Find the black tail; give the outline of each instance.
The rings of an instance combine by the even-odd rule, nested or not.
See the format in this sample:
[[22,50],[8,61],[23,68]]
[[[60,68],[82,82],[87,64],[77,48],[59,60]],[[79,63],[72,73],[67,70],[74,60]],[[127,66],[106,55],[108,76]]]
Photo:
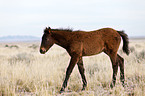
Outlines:
[[125,31],[117,31],[121,36],[123,40],[123,52],[125,52],[128,56],[130,52],[129,51],[129,42],[128,35],[123,32]]

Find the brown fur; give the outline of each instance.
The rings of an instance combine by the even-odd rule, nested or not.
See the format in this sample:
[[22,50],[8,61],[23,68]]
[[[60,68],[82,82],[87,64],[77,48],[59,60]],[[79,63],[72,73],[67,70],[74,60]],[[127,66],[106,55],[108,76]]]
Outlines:
[[88,32],[80,31],[76,31],[61,29],[52,29],[49,27],[44,30],[44,35],[43,35],[40,49],[40,53],[45,54],[48,50],[54,43],[66,49],[69,54],[71,57],[70,63],[68,67],[66,72],[66,76],[64,81],[60,92],[63,92],[66,86],[67,86],[67,82],[73,69],[76,64],[78,65],[79,71],[81,75],[83,83],[83,87],[82,90],[84,90],[86,88],[87,84],[86,78],[84,72],[83,62],[82,57],[85,56],[89,56],[101,53],[101,52],[105,52],[110,58],[112,63],[113,72],[113,76],[111,86],[112,89],[114,85],[115,86],[117,72],[118,70],[118,65],[120,68],[120,77],[123,87],[124,85],[124,79],[125,81],[124,74],[124,59],[120,56],[117,53],[121,40],[121,36],[123,39],[123,49],[126,54],[129,54],[128,42],[128,38],[126,34],[124,32],[113,30],[115,29],[109,28],[105,28],[98,30]]

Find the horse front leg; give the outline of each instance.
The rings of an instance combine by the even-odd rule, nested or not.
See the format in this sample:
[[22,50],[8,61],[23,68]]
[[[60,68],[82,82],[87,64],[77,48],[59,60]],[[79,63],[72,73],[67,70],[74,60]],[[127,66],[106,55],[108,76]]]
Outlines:
[[68,80],[71,74],[73,69],[77,62],[78,62],[79,58],[78,56],[73,56],[75,57],[71,57],[70,63],[67,69],[65,79],[63,83],[62,87],[60,91],[61,94],[65,89],[67,85]]

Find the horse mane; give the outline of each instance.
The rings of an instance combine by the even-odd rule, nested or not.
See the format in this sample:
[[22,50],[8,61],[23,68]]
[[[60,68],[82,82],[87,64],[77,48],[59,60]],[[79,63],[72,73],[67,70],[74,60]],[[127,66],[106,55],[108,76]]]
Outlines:
[[58,29],[50,29],[53,31],[62,31],[73,32],[73,29],[67,28],[63,29],[65,28],[60,28]]

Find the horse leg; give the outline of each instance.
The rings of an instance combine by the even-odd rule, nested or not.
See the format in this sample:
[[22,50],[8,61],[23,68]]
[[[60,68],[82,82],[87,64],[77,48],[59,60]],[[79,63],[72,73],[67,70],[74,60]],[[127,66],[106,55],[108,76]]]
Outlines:
[[85,69],[84,69],[82,57],[81,57],[78,62],[78,64],[77,62],[78,68],[82,78],[83,86],[82,90],[86,90],[85,89],[87,85],[87,83],[86,78],[84,73]]
[[125,79],[124,74],[124,59],[120,56],[117,54],[118,61],[120,69],[120,79],[122,83],[123,88],[124,87],[124,83]]
[[67,69],[65,79],[64,81],[61,89],[60,92],[61,94],[63,92],[67,85],[67,83],[71,73],[72,73],[72,71],[76,63],[78,62],[79,58],[80,57],[74,57],[76,56],[72,57],[71,58],[70,63]]
[[110,56],[110,57],[112,64],[113,72],[113,76],[112,81],[110,87],[113,88],[115,86],[117,73],[118,71],[118,63],[115,61],[117,61],[116,56]]

